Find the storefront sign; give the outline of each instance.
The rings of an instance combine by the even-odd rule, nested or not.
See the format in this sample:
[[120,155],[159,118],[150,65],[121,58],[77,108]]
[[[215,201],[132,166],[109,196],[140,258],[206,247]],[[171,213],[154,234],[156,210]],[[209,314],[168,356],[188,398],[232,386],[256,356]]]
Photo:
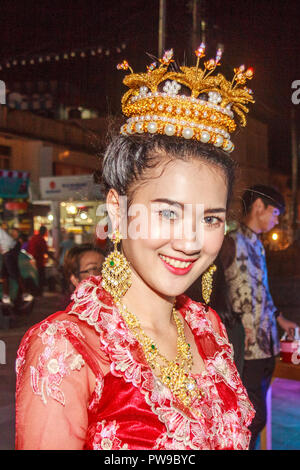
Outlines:
[[27,198],[28,196],[29,173],[27,172],[12,171],[6,170],[0,170],[0,197],[3,198],[11,198],[9,199],[15,198],[19,199],[20,198]]
[[50,201],[79,200],[87,199],[90,200],[99,198],[99,187],[93,182],[93,175],[78,175],[74,176],[40,177],[40,187],[41,199]]

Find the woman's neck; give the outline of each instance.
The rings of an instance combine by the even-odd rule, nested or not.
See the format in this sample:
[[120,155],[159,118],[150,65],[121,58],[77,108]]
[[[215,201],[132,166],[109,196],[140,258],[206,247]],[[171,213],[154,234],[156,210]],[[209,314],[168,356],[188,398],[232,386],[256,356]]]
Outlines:
[[142,326],[142,327],[154,330],[165,330],[165,328],[169,327],[172,322],[172,311],[175,300],[175,297],[164,297],[155,292],[140,279],[133,275],[132,285],[123,297],[121,301],[127,308],[130,312],[136,315]]

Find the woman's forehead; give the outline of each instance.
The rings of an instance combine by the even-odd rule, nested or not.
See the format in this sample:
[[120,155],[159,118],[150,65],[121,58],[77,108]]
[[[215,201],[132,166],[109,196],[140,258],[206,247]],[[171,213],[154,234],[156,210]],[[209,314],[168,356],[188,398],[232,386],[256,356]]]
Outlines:
[[158,198],[169,198],[184,203],[200,201],[205,204],[209,205],[217,202],[226,204],[227,196],[227,180],[223,169],[214,164],[194,158],[185,160],[175,159],[164,160],[153,168],[149,168],[145,173],[142,184],[137,186],[133,199],[147,199],[152,200]]
[[80,266],[92,263],[96,263],[101,259],[102,255],[96,251],[91,251],[93,250],[89,251],[88,251],[82,254],[80,258]]

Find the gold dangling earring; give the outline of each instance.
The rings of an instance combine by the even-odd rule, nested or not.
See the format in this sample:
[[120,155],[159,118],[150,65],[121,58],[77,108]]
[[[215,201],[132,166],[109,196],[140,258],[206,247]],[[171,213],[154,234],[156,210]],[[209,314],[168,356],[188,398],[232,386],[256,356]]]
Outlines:
[[214,272],[218,269],[217,268],[215,264],[212,264],[208,269],[203,275],[202,278],[202,296],[206,304],[209,304],[212,291],[213,277]]
[[114,249],[105,259],[102,266],[102,284],[103,288],[111,294],[115,301],[119,301],[123,295],[124,295],[131,285],[131,271],[129,263],[124,255],[118,250],[117,245],[121,242],[122,236],[118,230],[115,230],[109,238],[111,239],[114,245]]

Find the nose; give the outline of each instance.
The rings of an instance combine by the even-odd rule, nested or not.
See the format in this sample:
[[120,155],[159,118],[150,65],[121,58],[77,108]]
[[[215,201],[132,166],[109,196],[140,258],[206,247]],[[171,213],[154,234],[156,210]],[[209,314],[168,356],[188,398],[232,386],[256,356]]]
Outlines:
[[199,254],[203,246],[203,233],[193,233],[195,234],[184,235],[180,238],[174,238],[171,240],[171,244],[172,248],[176,251],[179,251],[186,254],[187,255],[192,255]]

